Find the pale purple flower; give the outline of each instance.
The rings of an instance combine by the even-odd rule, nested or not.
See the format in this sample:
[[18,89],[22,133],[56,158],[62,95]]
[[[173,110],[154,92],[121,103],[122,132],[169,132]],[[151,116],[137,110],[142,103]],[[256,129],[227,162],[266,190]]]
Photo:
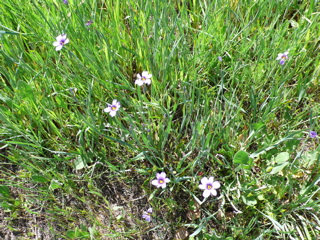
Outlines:
[[165,188],[167,183],[171,181],[167,178],[166,177],[166,173],[164,172],[160,172],[162,173],[157,173],[156,176],[157,179],[156,179],[152,181],[152,185],[153,185],[159,188],[160,187]]
[[287,51],[283,53],[279,53],[277,58],[276,59],[276,60],[280,60],[280,65],[283,65],[288,58],[288,56],[289,52]]
[[113,104],[108,104],[108,107],[104,109],[104,112],[110,113],[110,116],[113,117],[115,116],[120,107],[120,102],[118,102],[115,98],[112,103]]
[[55,42],[52,44],[56,47],[56,51],[57,51],[61,50],[64,45],[68,43],[69,43],[69,39],[66,36],[66,34],[61,34],[63,35],[58,35],[60,36],[56,37],[56,42]]
[[220,56],[218,56],[218,59],[221,63],[222,61],[222,57]]
[[152,74],[149,74],[148,71],[143,71],[141,75],[139,74],[137,74],[137,78],[135,82],[135,84],[139,85],[137,86],[142,86],[143,84],[147,84],[147,85],[151,84],[151,80]]
[[143,212],[142,218],[143,218],[148,222],[152,221],[151,220],[151,218],[152,208],[147,209],[149,210]]
[[311,138],[315,138],[319,135],[314,131],[310,131],[309,135]]
[[216,196],[217,194],[217,193],[216,189],[220,188],[220,183],[218,181],[214,181],[214,177],[210,176],[209,179],[207,177],[203,177],[201,180],[201,185],[199,185],[199,188],[203,190],[204,190],[203,195],[204,198],[206,198],[210,196],[211,195]]
[[68,1],[67,0],[63,0],[64,4],[68,4]]
[[94,22],[92,20],[88,20],[85,25],[88,26],[89,26]]

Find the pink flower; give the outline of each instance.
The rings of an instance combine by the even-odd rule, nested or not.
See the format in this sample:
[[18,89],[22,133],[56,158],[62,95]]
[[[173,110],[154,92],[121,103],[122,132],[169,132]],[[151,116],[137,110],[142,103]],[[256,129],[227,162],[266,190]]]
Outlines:
[[63,35],[58,35],[60,36],[56,37],[56,42],[52,43],[54,44],[52,45],[56,47],[56,51],[57,51],[61,50],[64,45],[68,43],[69,43],[69,39],[66,36],[66,34],[61,34]]
[[143,84],[147,84],[147,85],[151,84],[151,80],[152,74],[149,74],[148,71],[143,71],[141,75],[139,74],[137,74],[137,78],[135,82],[135,84],[139,85],[137,86],[142,86]]
[[152,208],[147,209],[149,210],[143,212],[142,218],[143,218],[148,222],[152,221],[151,220],[151,218]]
[[118,102],[115,98],[112,103],[113,104],[108,104],[108,107],[104,109],[105,110],[103,111],[108,113],[109,112],[111,117],[114,117],[119,109],[120,107],[120,102]]
[[167,183],[171,181],[167,178],[166,177],[166,173],[164,172],[160,172],[162,173],[157,173],[156,176],[157,179],[156,179],[152,181],[152,185],[153,185],[159,188],[160,187],[165,188]]
[[277,58],[276,59],[276,60],[280,60],[280,65],[283,65],[288,58],[288,53],[289,55],[288,51],[287,51],[283,53],[279,53]]
[[214,181],[214,177],[210,176],[209,179],[207,177],[203,177],[201,180],[201,185],[199,185],[199,188],[203,190],[204,190],[203,195],[204,198],[206,198],[210,196],[211,195],[216,196],[217,194],[217,193],[216,189],[220,188],[220,183],[218,181]]

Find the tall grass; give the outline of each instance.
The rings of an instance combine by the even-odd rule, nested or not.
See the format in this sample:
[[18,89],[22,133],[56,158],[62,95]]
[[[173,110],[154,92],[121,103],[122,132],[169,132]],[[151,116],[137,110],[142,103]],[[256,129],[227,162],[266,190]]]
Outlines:
[[[320,100],[319,95],[319,1],[276,0],[266,1],[157,1],[133,0],[91,1],[30,1],[4,0],[0,5],[0,101],[1,140],[0,204],[2,223],[0,229],[0,237],[8,239],[187,239],[177,235],[188,235],[190,239],[316,239],[320,236],[319,195],[319,138],[309,138],[309,131],[319,131]],[[222,185],[217,196],[204,200],[198,186],[202,177],[214,176]],[[171,181],[165,189],[155,187],[150,183],[157,173],[163,171]],[[153,75],[151,85],[138,86],[134,84],[138,73],[149,71]],[[59,34],[66,34],[70,42],[58,52],[52,44]],[[121,108],[113,118],[103,111],[115,99],[121,102]],[[150,224],[140,217],[149,207],[154,208]],[[276,56],[289,50],[289,57],[281,66]],[[87,27],[88,20],[94,22]]]

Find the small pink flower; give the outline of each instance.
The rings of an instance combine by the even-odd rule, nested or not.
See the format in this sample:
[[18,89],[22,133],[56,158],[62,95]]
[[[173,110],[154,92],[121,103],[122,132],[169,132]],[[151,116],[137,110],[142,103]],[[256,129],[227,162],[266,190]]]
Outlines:
[[115,98],[112,103],[113,104],[108,104],[108,107],[104,109],[105,110],[103,111],[108,113],[109,112],[111,117],[114,117],[119,109],[120,107],[120,102],[118,102]]
[[162,173],[157,173],[156,176],[157,179],[156,179],[152,181],[152,185],[153,185],[159,188],[160,187],[165,188],[167,183],[171,181],[167,178],[166,177],[166,173],[164,172],[160,172]]
[[314,131],[310,131],[309,135],[311,138],[315,138],[319,135]]
[[204,198],[206,198],[210,196],[211,195],[216,196],[217,194],[217,193],[216,189],[220,188],[220,183],[218,181],[214,181],[214,177],[210,176],[209,179],[207,177],[203,177],[201,180],[201,185],[199,185],[199,188],[203,190],[204,190],[203,195]]
[[143,212],[142,218],[143,218],[148,222],[152,221],[151,220],[152,208],[147,209],[149,210]]
[[279,53],[277,58],[276,59],[276,60],[280,60],[280,65],[283,65],[288,58],[288,56],[289,52],[287,51],[283,53]]
[[66,36],[66,34],[61,34],[63,35],[58,35],[60,36],[56,37],[56,42],[52,43],[54,44],[52,45],[56,47],[56,51],[57,51],[61,50],[64,45],[68,43],[69,43],[69,39]]
[[89,26],[94,22],[92,20],[88,20],[85,25],[88,26]]
[[143,71],[141,75],[139,74],[137,74],[137,78],[135,82],[136,85],[141,86],[144,84],[148,84],[147,85],[151,84],[151,80],[152,74],[149,74],[148,71]]

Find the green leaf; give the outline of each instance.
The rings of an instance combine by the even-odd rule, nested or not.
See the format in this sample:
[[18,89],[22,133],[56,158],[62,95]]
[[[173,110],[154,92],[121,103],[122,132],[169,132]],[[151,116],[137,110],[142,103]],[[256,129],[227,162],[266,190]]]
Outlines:
[[50,181],[46,178],[42,176],[38,175],[33,175],[31,178],[35,181],[41,183],[47,182]]
[[246,197],[242,196],[243,202],[247,205],[249,206],[253,206],[257,204],[257,201],[255,197],[254,196]]
[[68,232],[67,230],[67,234],[66,232],[67,237],[71,238],[75,238],[77,236],[75,231],[69,230]]
[[0,185],[0,193],[2,196],[7,198],[10,197],[10,191],[8,187],[3,185]]
[[61,184],[62,185],[58,180],[54,179],[52,179],[50,184],[49,189],[53,190],[56,189],[61,188]]
[[3,34],[10,34],[14,35],[18,35],[21,33],[16,32],[12,32],[0,30],[0,36],[1,38]]
[[77,156],[77,157],[74,162],[75,168],[77,170],[79,170],[85,167],[86,167],[86,163],[82,158],[81,156]]
[[248,153],[244,152],[246,151],[239,150],[241,151],[238,151],[235,155],[233,159],[233,162],[236,164],[243,164],[247,165],[250,164],[250,161]]
[[261,122],[255,123],[253,124],[253,128],[256,132],[257,131],[266,125],[264,123],[260,121]]
[[280,153],[276,156],[275,161],[278,165],[279,164],[286,162],[288,159],[289,161],[289,153],[285,152],[282,152]]
[[289,164],[289,162],[285,162],[281,164],[274,167],[273,168],[270,173],[271,174],[275,174],[279,172],[288,164]]

